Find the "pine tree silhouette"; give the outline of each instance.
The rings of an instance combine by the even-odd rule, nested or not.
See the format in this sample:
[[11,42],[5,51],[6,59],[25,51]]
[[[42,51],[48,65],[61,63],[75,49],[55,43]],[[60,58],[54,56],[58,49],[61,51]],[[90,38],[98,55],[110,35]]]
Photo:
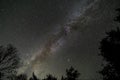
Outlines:
[[21,74],[17,76],[15,80],[27,80],[27,75],[25,74]]
[[66,76],[64,76],[66,77],[62,76],[61,80],[77,80],[80,74],[79,72],[72,67],[69,68],[71,69],[66,69]]
[[42,80],[56,80],[58,79],[50,74],[48,75],[47,76],[45,79]]
[[32,77],[28,80],[39,80],[35,74],[33,73]]

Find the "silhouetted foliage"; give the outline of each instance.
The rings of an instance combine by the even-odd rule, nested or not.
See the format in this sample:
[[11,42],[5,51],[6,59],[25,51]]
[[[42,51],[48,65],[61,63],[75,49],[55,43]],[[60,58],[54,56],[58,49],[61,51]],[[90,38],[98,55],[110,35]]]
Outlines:
[[66,69],[66,76],[62,76],[61,80],[77,80],[80,74],[79,72],[72,67],[70,69]]
[[17,76],[16,79],[17,80],[27,80],[27,75],[25,74],[21,74]]
[[16,47],[15,49],[12,45],[8,45],[7,47],[0,46],[0,75],[3,75],[1,76],[0,77],[0,79],[3,80],[7,80],[7,78],[14,74],[15,74],[16,70],[19,66],[18,63],[19,65],[19,56],[18,58]]
[[[0,46],[0,80],[27,80],[27,78],[26,74],[23,74],[17,75],[16,71],[17,72],[16,70],[19,66],[19,62],[20,60],[18,56],[16,48],[15,49],[12,45],[8,45],[7,47]],[[61,80],[74,80],[78,79],[78,78],[80,74],[79,72],[72,67],[70,69],[66,69],[66,76],[62,76]],[[42,79],[43,80],[57,80],[57,78],[51,75],[47,75],[46,78]],[[41,80],[39,79],[38,79],[36,75],[33,73],[32,77],[28,80]]]
[[22,74],[18,75],[14,74],[15,75],[11,75],[8,79],[9,80],[27,80],[27,75],[26,74]]
[[118,28],[117,30],[113,30],[107,33],[106,39],[105,37],[101,42],[100,51],[101,49],[101,54],[104,58],[104,61],[105,59],[108,63],[108,66],[107,64],[101,72],[99,72],[103,75],[103,79],[106,80],[113,80],[114,77],[114,80],[120,80],[120,65],[119,60],[120,62],[120,31]]
[[118,60],[120,56],[119,54],[120,52],[120,31],[117,27],[117,30],[113,30],[107,33],[107,34],[106,38],[103,39],[100,44],[101,44],[100,48],[101,52],[101,54],[104,58],[104,59],[112,64],[114,63],[114,65],[119,66],[120,66],[120,65],[117,64],[119,64],[119,60]]
[[[62,76],[61,80],[77,80],[80,74],[79,72],[72,67],[68,69],[66,69],[66,75],[64,76]],[[47,77],[41,80],[58,80],[57,79],[57,78],[50,74],[46,76]],[[34,73],[33,72],[33,76],[28,80],[39,80],[41,79],[38,79]]]
[[35,74],[33,73],[32,77],[28,80],[39,80]]
[[58,79],[50,74],[48,75],[47,76],[45,79],[42,80],[56,80]]
[[[102,71],[100,71],[100,75],[101,73],[103,77],[103,80],[120,80],[120,61],[119,63],[120,59],[120,30],[118,27],[117,30],[110,30],[112,31],[105,33],[108,35],[103,39],[102,40],[100,43],[100,51],[101,51],[100,55],[103,56],[104,60],[108,62],[107,63],[105,67],[104,67]],[[119,13],[115,20],[116,21],[120,22],[120,12]],[[120,10],[120,9],[117,9],[119,12]]]
[[116,72],[116,69],[110,64],[109,64],[105,66],[101,72],[100,70],[100,74],[104,75],[103,76],[103,80],[119,80],[119,76]]

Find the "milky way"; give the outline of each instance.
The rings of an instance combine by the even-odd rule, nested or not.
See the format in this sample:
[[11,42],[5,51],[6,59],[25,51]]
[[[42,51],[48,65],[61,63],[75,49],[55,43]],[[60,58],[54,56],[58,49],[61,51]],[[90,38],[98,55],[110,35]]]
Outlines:
[[97,1],[97,0],[92,2],[86,7],[85,8],[83,11],[84,12],[81,12],[78,16],[77,14],[76,20],[74,17],[74,20],[62,26],[61,27],[57,32],[58,33],[51,34],[50,38],[49,36],[48,39],[44,45],[40,50],[39,53],[34,54],[31,59],[31,60],[28,61],[25,69],[27,69],[23,71],[25,71],[29,69],[29,71],[31,67],[33,70],[31,71],[34,71],[34,69],[37,69],[36,66],[37,65],[43,64],[41,63],[43,62],[51,55],[52,55],[53,52],[55,48],[59,46],[60,42],[59,41],[74,31],[78,29],[77,28],[80,28],[82,31],[83,28],[81,26],[79,27],[78,26],[76,27],[73,25],[77,24],[78,18],[80,20],[81,18],[81,24],[87,24],[87,17],[83,17],[82,14],[83,16],[85,11],[93,6],[94,6],[94,5]]
[[115,9],[119,7],[120,1],[118,0],[0,0],[0,45],[5,45],[10,43],[18,49],[18,53],[21,59],[22,64],[19,69],[17,74],[22,73],[27,73],[30,77],[32,72],[34,72],[39,77],[44,77],[45,75],[50,73],[58,77],[62,77],[60,76],[64,74],[66,68],[72,66],[82,73],[81,78],[87,79],[91,79],[99,76],[100,75],[96,73],[97,70],[98,72],[101,67],[102,60],[98,55],[99,51],[98,49],[99,45],[99,41],[104,37],[106,31],[111,29],[114,25],[113,24],[113,18],[115,14]]

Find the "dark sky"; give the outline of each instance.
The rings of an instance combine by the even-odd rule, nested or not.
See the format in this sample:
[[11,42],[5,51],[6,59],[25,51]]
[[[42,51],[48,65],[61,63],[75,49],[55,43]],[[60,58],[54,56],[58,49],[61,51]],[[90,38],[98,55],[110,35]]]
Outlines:
[[[101,68],[101,64],[102,62],[101,57],[98,56],[99,51],[98,49],[99,45],[99,41],[105,36],[105,32],[110,30],[115,27],[113,20],[116,8],[119,7],[120,1],[118,0],[0,0],[0,45],[5,45],[10,43],[14,45],[18,50],[21,58],[24,64],[24,65],[20,70],[19,72],[28,72],[30,71],[26,71],[30,65],[31,63],[33,66],[33,62],[35,66],[31,68],[33,69],[30,73],[34,70],[37,75],[45,76],[44,75],[49,73],[53,74],[57,76],[62,75],[65,71],[65,69],[71,66],[75,67],[77,69],[82,73],[81,78],[90,79],[95,78],[99,76],[96,72],[97,71]],[[39,61],[41,57],[41,54],[47,54],[42,61]],[[67,26],[68,31],[65,29],[66,27]],[[64,34],[64,30],[66,34],[65,36]],[[37,54],[40,57],[36,57]],[[75,26],[76,30],[73,29]],[[36,61],[40,63],[36,63],[35,63],[35,62]],[[34,60],[32,62],[32,57]],[[69,30],[70,27],[70,32]]]

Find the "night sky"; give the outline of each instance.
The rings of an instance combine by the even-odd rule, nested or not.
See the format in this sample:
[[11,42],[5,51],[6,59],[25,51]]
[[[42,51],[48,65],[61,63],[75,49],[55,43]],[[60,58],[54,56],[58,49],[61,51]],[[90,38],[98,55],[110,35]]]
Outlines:
[[18,49],[19,55],[23,64],[19,70],[18,73],[26,73],[30,76],[33,71],[38,76],[44,77],[45,75],[50,73],[58,77],[64,74],[65,73],[65,69],[70,67],[71,66],[75,67],[81,74],[81,78],[84,79],[92,79],[101,77],[97,73],[97,71],[101,69],[101,64],[103,63],[102,59],[98,54],[100,53],[98,47],[99,49],[99,43],[104,36],[105,38],[105,32],[111,30],[111,29],[116,27],[116,25],[114,21],[113,23],[113,19],[116,13],[115,10],[116,8],[120,7],[120,1],[118,0],[0,0],[0,45],[5,45],[9,44],[9,43],[13,45]]

